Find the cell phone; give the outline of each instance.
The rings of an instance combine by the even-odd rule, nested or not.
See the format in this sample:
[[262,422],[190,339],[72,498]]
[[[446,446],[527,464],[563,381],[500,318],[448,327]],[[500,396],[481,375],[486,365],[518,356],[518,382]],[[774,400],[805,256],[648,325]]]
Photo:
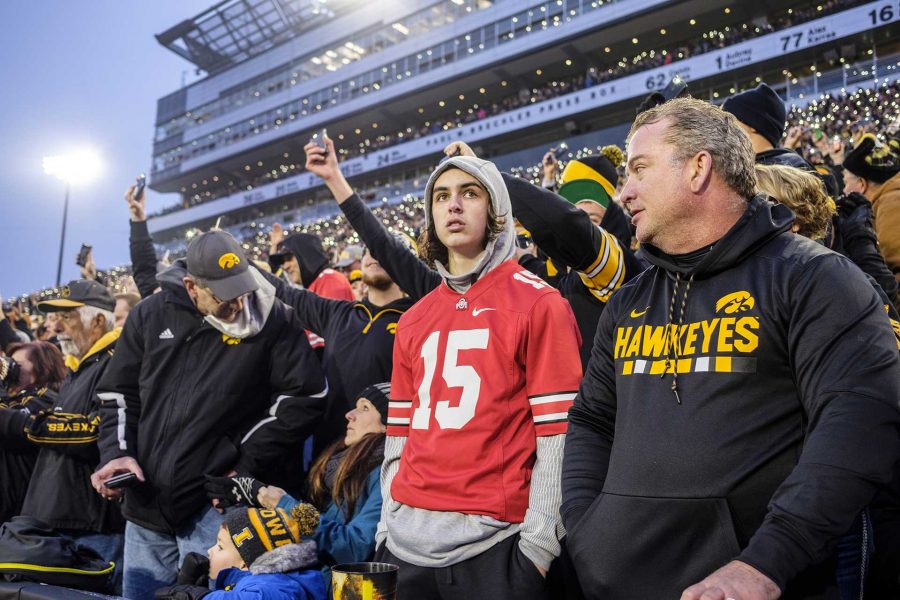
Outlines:
[[680,95],[687,87],[687,82],[678,75],[674,75],[667,85],[661,92],[666,101],[672,100]]
[[325,141],[325,137],[327,133],[327,129],[323,128],[312,136],[310,139],[310,142],[315,144],[321,148],[325,150],[325,157],[329,156],[328,155],[328,149],[327,145]]
[[80,267],[84,267],[87,263],[88,257],[92,249],[92,246],[83,243],[76,258],[76,265]]
[[144,190],[146,183],[146,177],[143,173],[136,178],[136,184],[133,196],[134,200],[139,200],[143,197]]
[[117,489],[130,486],[137,482],[137,475],[132,472],[127,472],[113,477],[105,481],[103,485],[109,489]]

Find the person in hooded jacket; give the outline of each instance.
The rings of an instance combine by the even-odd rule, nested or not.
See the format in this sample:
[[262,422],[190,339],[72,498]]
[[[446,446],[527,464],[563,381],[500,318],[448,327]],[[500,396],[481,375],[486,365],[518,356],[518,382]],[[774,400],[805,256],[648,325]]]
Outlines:
[[[328,384],[308,344],[296,342],[304,333],[292,311],[276,299],[274,287],[250,266],[240,244],[225,231],[209,231],[192,239],[185,261],[178,261],[159,277],[163,291],[143,300],[129,315],[110,367],[98,387],[102,415],[99,439],[101,466],[90,478],[96,492],[110,501],[124,496],[122,511],[127,521],[125,538],[124,595],[136,599],[152,597],[152,590],[173,582],[180,562],[188,552],[201,550],[211,543],[223,518],[209,503],[204,488],[204,475],[223,475],[234,472],[276,483],[290,489],[302,476],[301,447],[321,419]],[[131,487],[114,489],[103,485],[110,477],[132,472],[137,480]]]
[[330,267],[321,241],[317,236],[306,233],[294,233],[284,238],[278,246],[278,253],[270,258],[270,265],[274,267],[280,266],[290,281],[296,286],[300,286],[322,297],[338,300],[354,301],[353,291],[346,276]]
[[[562,478],[562,515],[578,577],[588,597],[614,600],[653,597],[766,599],[818,597],[836,590],[836,545],[879,489],[890,482],[900,451],[898,396],[900,392],[900,353],[878,296],[853,262],[812,241],[790,233],[793,216],[789,209],[757,197],[751,141],[731,115],[695,99],[677,99],[639,115],[629,132],[628,179],[621,193],[652,267],[618,290],[601,318],[590,363],[570,414]],[[841,290],[841,302],[833,302],[834,290]]]
[[[390,380],[392,369],[392,352],[398,320],[414,303],[389,276],[367,249],[362,260],[362,278],[368,289],[368,295],[360,301],[339,300],[322,297],[310,291],[287,285],[280,279],[266,273],[262,275],[276,287],[276,296],[293,308],[300,321],[327,341],[322,351],[322,362],[329,384],[325,415],[313,436],[311,458],[319,455],[344,434],[344,415],[352,408],[360,390],[370,385]],[[315,155],[308,147],[308,171],[316,173],[329,167],[313,163]],[[398,238],[410,256],[415,256],[414,245],[409,238]]]
[[470,156],[453,156],[436,168],[426,185],[424,251],[442,282],[402,316],[397,328],[382,480],[383,508],[378,530],[376,560],[400,565],[397,597],[422,599],[454,597],[545,598],[547,570],[559,552],[558,475],[568,408],[580,377],[579,334],[570,307],[553,287],[520,266],[513,257],[514,227],[508,191],[494,164]]

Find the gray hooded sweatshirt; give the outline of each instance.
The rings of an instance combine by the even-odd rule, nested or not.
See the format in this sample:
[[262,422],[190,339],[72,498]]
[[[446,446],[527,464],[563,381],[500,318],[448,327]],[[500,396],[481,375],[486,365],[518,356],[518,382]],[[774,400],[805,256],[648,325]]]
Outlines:
[[[519,549],[534,563],[546,570],[560,551],[559,540],[564,534],[559,514],[561,469],[565,435],[537,437],[536,460],[531,479],[528,509],[523,523],[507,523],[487,516],[450,512],[438,512],[406,505],[393,500],[390,493],[391,483],[399,468],[400,457],[407,438],[388,436],[381,476],[383,504],[381,517],[376,535],[376,544],[386,543],[391,553],[402,560],[419,566],[436,568],[450,566],[480,555],[510,536],[521,534]],[[515,225],[508,191],[500,173],[493,163],[473,157],[452,157],[437,167],[428,180],[425,193],[426,228],[433,222],[430,201],[436,179],[449,168],[456,167],[475,177],[489,192],[494,214],[505,219],[503,230],[489,242],[472,271],[458,275],[450,274],[445,265],[435,261],[435,266],[446,284],[462,294],[482,276],[514,256]]]

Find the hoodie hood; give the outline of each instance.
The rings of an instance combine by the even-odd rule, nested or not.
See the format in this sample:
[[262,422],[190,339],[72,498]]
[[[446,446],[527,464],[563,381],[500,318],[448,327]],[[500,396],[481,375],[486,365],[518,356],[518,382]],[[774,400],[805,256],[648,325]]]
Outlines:
[[451,168],[458,168],[476,178],[488,191],[494,212],[498,217],[505,220],[503,229],[493,240],[489,241],[477,264],[471,272],[455,275],[450,274],[445,265],[435,260],[436,269],[446,283],[457,292],[463,293],[482,276],[514,255],[515,228],[509,193],[499,171],[492,162],[474,157],[456,156],[448,159],[442,163],[432,172],[426,185],[424,201],[425,210],[426,228],[430,228],[433,223],[431,200],[435,181],[441,174]]
[[176,260],[169,266],[158,272],[157,277],[160,287],[172,289],[173,287],[183,289],[183,279],[187,274],[186,259],[182,258]]
[[290,253],[297,259],[301,272],[301,281],[304,288],[308,289],[328,263],[327,258],[320,239],[314,235],[305,233],[296,233],[288,236],[284,239],[281,245],[282,250]]
[[664,253],[654,246],[647,244],[642,246],[645,257],[649,262],[670,273],[701,279],[712,276],[739,263],[775,236],[789,230],[794,220],[794,215],[787,206],[773,203],[758,195],[751,199],[744,213],[730,230],[718,241],[712,247],[708,254],[692,268],[679,267]]
[[263,574],[284,573],[312,568],[318,563],[317,547],[314,541],[302,541],[298,543],[289,544],[276,548],[261,555],[250,565],[249,571],[255,575]]

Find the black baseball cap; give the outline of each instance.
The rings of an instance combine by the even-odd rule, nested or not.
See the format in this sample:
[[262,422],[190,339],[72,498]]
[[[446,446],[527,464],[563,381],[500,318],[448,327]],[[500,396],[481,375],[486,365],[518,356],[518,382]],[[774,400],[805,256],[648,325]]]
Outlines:
[[192,240],[187,250],[187,273],[199,283],[211,289],[212,293],[221,300],[228,301],[258,289],[259,285],[250,269],[249,261],[240,245],[229,233],[218,230],[203,233]]
[[70,282],[61,289],[57,299],[42,301],[38,303],[38,309],[45,313],[63,311],[85,306],[91,306],[112,312],[115,308],[116,300],[106,287],[93,280],[79,279]]

